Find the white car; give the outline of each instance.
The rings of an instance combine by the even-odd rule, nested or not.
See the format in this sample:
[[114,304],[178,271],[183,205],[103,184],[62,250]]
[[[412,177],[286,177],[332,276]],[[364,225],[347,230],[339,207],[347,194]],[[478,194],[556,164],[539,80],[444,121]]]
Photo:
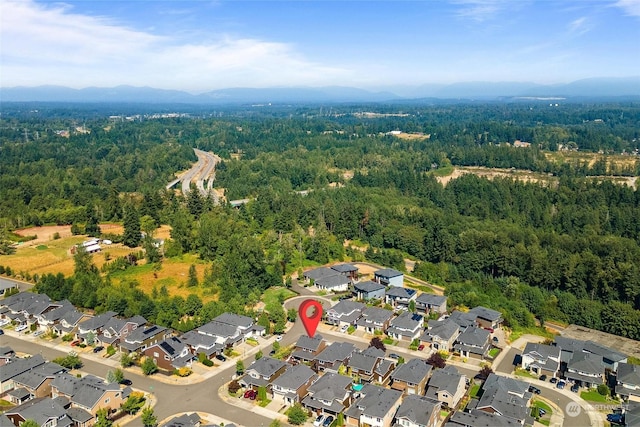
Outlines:
[[278,335],[276,338],[276,341],[280,341],[284,338],[283,337],[282,335]]
[[45,331],[43,330],[36,330],[33,334],[34,337],[40,336],[40,335],[44,334]]
[[325,418],[325,415],[319,415],[315,420],[313,424],[316,427],[317,427],[321,426]]
[[1,320],[0,321],[0,327],[7,325],[11,322],[10,321],[9,319],[3,319]]
[[344,325],[340,328],[340,332],[345,333],[348,329],[348,325]]
[[20,332],[26,329],[27,329],[28,326],[26,324],[22,324],[22,325],[17,326],[15,329],[16,332]]

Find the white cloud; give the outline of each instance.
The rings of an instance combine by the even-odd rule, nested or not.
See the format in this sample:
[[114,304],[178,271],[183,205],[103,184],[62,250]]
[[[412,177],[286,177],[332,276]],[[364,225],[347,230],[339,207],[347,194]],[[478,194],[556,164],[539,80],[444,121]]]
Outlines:
[[631,16],[640,17],[640,0],[618,0],[614,5],[624,10],[627,15]]
[[459,5],[458,16],[471,19],[478,22],[482,22],[494,18],[496,14],[500,12],[510,4],[509,0],[452,0],[453,4]]
[[572,21],[569,25],[569,29],[570,33],[582,35],[590,31],[592,27],[590,22],[588,18],[583,16]]
[[216,41],[203,44],[191,44],[179,43],[167,36],[159,36],[123,26],[106,18],[81,15],[64,5],[42,5],[29,0],[0,0],[1,13],[0,26],[2,75],[0,82],[2,86],[53,84],[79,88],[89,86],[109,86],[125,84],[197,91],[233,86],[254,86],[312,84],[331,84],[339,78],[347,78],[352,74],[347,70],[313,63],[296,52],[289,44],[246,38],[236,38],[220,35]]

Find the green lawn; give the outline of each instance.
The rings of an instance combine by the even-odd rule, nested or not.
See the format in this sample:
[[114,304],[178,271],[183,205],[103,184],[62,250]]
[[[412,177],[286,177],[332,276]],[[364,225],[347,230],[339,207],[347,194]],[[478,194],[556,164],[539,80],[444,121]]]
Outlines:
[[[544,425],[549,426],[551,417],[553,411],[551,407],[543,401],[539,400],[534,400],[531,407],[531,415],[539,422]],[[538,417],[539,409],[543,409],[547,413],[542,417]]]
[[489,352],[489,356],[492,358],[494,358],[500,353],[500,349],[498,348],[492,348]]
[[473,384],[469,390],[469,395],[471,398],[475,398],[478,397],[480,390],[480,384]]
[[537,376],[532,375],[531,373],[523,369],[519,368],[514,371],[515,375],[526,377],[530,378],[537,379]]
[[296,295],[296,293],[290,290],[283,287],[273,287],[266,290],[263,295],[263,300],[265,304],[265,309],[268,313],[272,311],[278,307],[283,307],[281,302]]
[[588,401],[600,403],[604,403],[619,402],[615,399],[608,398],[599,394],[597,390],[593,389],[581,392],[580,397]]
[[525,334],[530,334],[552,339],[556,336],[552,333],[543,328],[539,327],[528,327],[526,328],[517,328],[512,331],[509,337],[509,342],[513,342],[520,337]]

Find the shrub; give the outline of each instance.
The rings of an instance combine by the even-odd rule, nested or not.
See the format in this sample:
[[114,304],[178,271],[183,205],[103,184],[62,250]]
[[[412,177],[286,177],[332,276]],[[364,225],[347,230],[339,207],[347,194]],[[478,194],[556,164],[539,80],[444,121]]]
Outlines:
[[67,334],[63,336],[62,339],[63,342],[68,342],[73,340],[74,338],[71,334]]
[[140,366],[142,370],[144,375],[151,375],[158,371],[158,367],[154,360],[152,358],[148,357],[144,359],[144,360]]
[[174,374],[180,377],[186,377],[192,374],[193,371],[188,367],[185,366],[178,369],[174,370]]
[[214,364],[215,363],[211,360],[207,358],[205,358],[201,363],[206,366],[209,367],[213,366]]
[[108,356],[110,357],[116,354],[116,349],[111,345],[109,345],[106,351]]
[[288,410],[288,423],[295,425],[301,425],[305,423],[308,417],[307,413],[298,402]]
[[605,396],[609,395],[610,391],[609,387],[605,384],[600,384],[597,386],[597,390],[600,395]]
[[237,380],[234,380],[230,382],[228,386],[228,391],[233,394],[237,393],[237,391],[241,389],[241,386]]

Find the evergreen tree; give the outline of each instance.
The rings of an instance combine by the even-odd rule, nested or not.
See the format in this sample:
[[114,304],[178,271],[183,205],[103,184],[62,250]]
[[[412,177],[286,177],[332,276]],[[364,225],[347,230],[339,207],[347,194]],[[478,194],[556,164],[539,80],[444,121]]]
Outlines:
[[136,247],[140,244],[141,238],[141,231],[140,220],[139,215],[137,210],[134,205],[129,204],[125,210],[124,219],[124,229],[123,242],[126,246],[131,247]]
[[188,274],[187,287],[194,287],[198,286],[198,281],[196,269],[194,264],[191,264],[189,270]]
[[92,237],[99,237],[101,233],[101,230],[99,226],[97,217],[94,209],[91,207],[86,209],[88,214],[85,227],[85,234]]
[[158,423],[157,417],[156,417],[152,408],[150,407],[145,407],[142,411],[141,420],[142,422],[144,427],[156,427]]

